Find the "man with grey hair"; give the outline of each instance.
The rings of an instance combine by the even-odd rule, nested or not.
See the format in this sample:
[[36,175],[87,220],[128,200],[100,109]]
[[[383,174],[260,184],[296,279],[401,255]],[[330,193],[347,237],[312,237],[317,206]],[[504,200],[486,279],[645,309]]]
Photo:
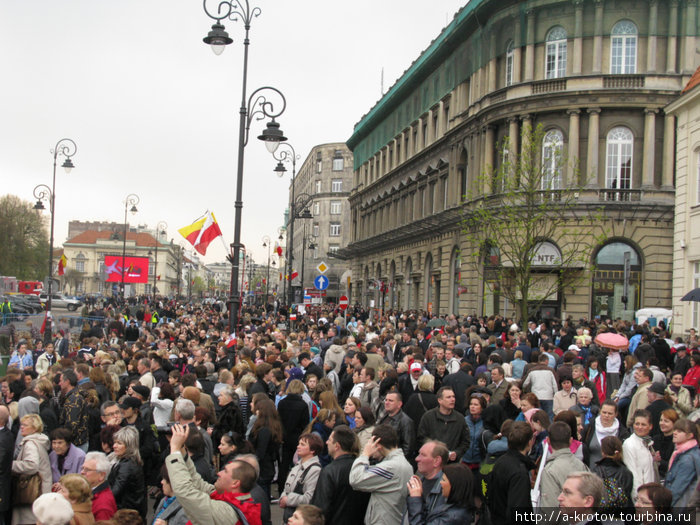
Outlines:
[[85,457],[82,468],[81,473],[87,480],[90,484],[93,496],[92,499],[92,511],[96,521],[105,520],[111,520],[117,509],[117,505],[107,479],[111,466],[107,456],[101,452],[88,452]]
[[[254,502],[261,504],[261,519],[262,525],[272,525],[271,518],[271,514],[270,501],[265,490],[256,482],[254,488],[249,492]],[[250,464],[255,469],[256,475],[256,480],[259,479],[260,471],[259,461],[255,454],[238,454],[235,459]]]
[[604,486],[601,478],[591,472],[583,471],[576,471],[568,475],[560,493],[558,497],[559,507],[566,516],[570,523],[597,523],[592,512],[588,515],[589,510],[599,505],[603,495]]
[[180,399],[176,400],[173,417],[176,423],[190,426],[194,430],[198,430],[204,439],[205,447],[205,458],[208,464],[212,464],[213,450],[213,443],[206,429],[199,429],[195,422],[195,405],[190,399]]

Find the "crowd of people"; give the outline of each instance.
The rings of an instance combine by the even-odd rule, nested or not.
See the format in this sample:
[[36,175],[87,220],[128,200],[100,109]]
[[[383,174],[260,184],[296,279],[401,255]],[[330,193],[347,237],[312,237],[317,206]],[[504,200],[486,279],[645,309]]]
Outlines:
[[[171,304],[94,307],[80,334],[57,330],[53,341],[43,344],[41,334],[19,332],[5,377],[0,378],[0,525],[106,525],[271,524],[274,506],[281,508],[282,523],[294,525],[502,524],[522,521],[534,511],[543,517],[558,509],[557,522],[585,522],[565,512],[585,509],[626,511],[651,524],[663,513],[697,506],[700,499],[700,451],[698,447],[700,344],[695,332],[671,341],[664,327],[610,320],[529,322],[525,327],[501,317],[457,316],[433,317],[421,311],[369,313],[358,307],[344,313],[327,307],[301,317],[290,327],[286,309],[245,310],[237,338],[228,337],[226,314],[219,304]],[[606,347],[595,336],[609,331],[625,337],[629,344]]]

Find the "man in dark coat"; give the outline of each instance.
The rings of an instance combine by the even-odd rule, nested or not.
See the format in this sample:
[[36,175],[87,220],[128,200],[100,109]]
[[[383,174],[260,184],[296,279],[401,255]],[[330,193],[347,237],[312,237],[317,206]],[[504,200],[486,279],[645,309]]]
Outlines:
[[8,409],[4,405],[0,405],[0,524],[10,523],[11,497],[11,470],[13,458],[14,440],[11,430],[7,426],[10,417]]
[[532,445],[533,432],[529,424],[525,422],[515,422],[508,435],[508,451],[496,461],[487,481],[486,501],[492,523],[499,524],[513,524],[517,523],[515,511],[532,512],[530,476],[529,471],[535,468],[535,464],[527,455]]
[[323,468],[318,480],[311,504],[320,507],[325,517],[325,523],[337,525],[352,525],[363,523],[370,493],[356,491],[350,486],[349,477],[351,468],[356,457],[354,452],[356,437],[347,425],[340,425],[335,427],[328,440],[328,451],[333,460],[330,464]]
[[466,410],[465,403],[465,390],[476,383],[474,377],[467,372],[470,365],[467,363],[462,363],[460,371],[447,375],[442,382],[442,386],[448,386],[452,388],[455,394],[456,401],[455,406],[456,410],[464,415]]

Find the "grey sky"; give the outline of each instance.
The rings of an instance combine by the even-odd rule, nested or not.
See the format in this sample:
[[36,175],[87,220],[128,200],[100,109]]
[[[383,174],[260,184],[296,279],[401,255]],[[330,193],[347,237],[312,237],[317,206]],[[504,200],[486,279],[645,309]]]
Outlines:
[[[177,231],[209,209],[217,215],[227,246],[233,239],[235,181],[243,47],[241,22],[224,22],[234,43],[218,58],[202,41],[213,21],[206,16],[199,1],[103,0],[3,0],[0,4],[0,142],[1,194],[11,193],[30,201],[35,184],[51,184],[52,160],[49,150],[64,136],[76,141],[75,170],[68,176],[60,168],[57,176],[56,246],[65,241],[69,219],[123,221],[125,195],[136,192],[140,197],[139,213],[128,220],[153,227],[162,219],[169,224],[168,234],[178,243],[185,242]],[[387,90],[454,15],[466,0],[440,0],[433,2],[383,0],[343,2],[328,0],[279,1],[259,0],[262,15],[252,21],[248,92],[268,84],[281,90],[287,98],[287,110],[278,121],[300,157],[298,168],[315,144],[348,140],[356,123],[380,98],[380,76],[384,67],[384,85]],[[272,173],[275,162],[257,137],[263,129],[263,122],[254,122],[246,151],[242,239],[260,263],[268,256],[261,239],[265,234],[275,238],[287,203],[289,174],[281,180]],[[225,252],[221,241],[214,242],[204,260],[208,262],[223,260]]]

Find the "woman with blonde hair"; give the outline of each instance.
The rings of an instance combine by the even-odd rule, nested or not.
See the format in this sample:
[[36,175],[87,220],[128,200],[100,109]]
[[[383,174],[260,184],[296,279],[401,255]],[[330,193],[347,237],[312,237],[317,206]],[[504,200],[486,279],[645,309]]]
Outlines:
[[419,377],[417,384],[418,391],[410,396],[404,403],[404,411],[413,421],[416,429],[419,427],[421,417],[428,411],[438,406],[437,397],[434,392],[435,376],[428,374],[424,374]]
[[328,390],[323,392],[319,396],[319,400],[321,408],[325,408],[330,410],[334,412],[336,416],[336,421],[344,421],[344,414],[342,409],[339,404],[335,395],[332,390]]
[[113,451],[109,456],[109,460],[113,465],[108,477],[108,481],[116,502],[118,509],[136,509],[142,516],[146,517],[146,489],[144,479],[143,464],[139,450],[139,434],[135,427],[127,426],[114,433]]
[[[48,438],[43,432],[43,422],[38,414],[28,414],[20,419],[20,431],[22,438],[12,464],[12,477],[39,475],[41,483],[39,493],[43,494],[51,492],[52,481],[52,472],[48,452],[50,448],[50,442]],[[34,524],[36,520],[30,503],[21,505],[13,505],[12,516],[12,525],[29,524]]]
[[92,491],[89,483],[85,477],[79,474],[72,473],[64,475],[59,479],[57,492],[65,497],[71,504],[74,514],[73,518],[70,522],[70,525],[95,525],[95,519],[92,510]]

